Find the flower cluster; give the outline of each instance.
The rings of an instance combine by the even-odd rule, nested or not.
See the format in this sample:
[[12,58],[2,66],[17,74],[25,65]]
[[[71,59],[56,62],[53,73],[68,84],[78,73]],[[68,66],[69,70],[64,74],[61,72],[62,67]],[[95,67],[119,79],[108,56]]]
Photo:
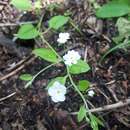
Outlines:
[[[65,101],[65,95],[67,91],[67,89],[64,85],[57,81],[55,81],[48,89],[48,93],[51,98],[53,102],[58,103],[56,102],[61,102]],[[63,56],[64,63],[68,66],[72,66],[73,64],[77,64],[81,57],[79,53],[78,52],[74,50],[71,50],[67,52],[68,53]],[[70,38],[70,34],[68,33],[60,33],[59,36],[60,37],[56,40],[60,43],[64,43],[68,41],[67,40]],[[92,89],[88,91],[87,94],[88,96],[93,97],[95,93]]]
[[58,37],[57,42],[65,44],[63,43],[66,43],[69,38],[70,40],[70,34],[68,33],[60,33],[59,35],[59,39]]
[[49,87],[48,92],[49,96],[51,96],[52,101],[56,102],[55,103],[64,101],[65,99],[65,95],[67,91],[66,87],[57,81],[53,83],[53,85]]
[[[68,51],[68,53],[63,56],[64,61],[66,65],[71,66],[73,64],[77,64],[77,62],[81,57],[77,51],[71,50],[72,51]],[[60,33],[59,36],[60,37],[56,40],[60,43],[64,43],[67,42],[68,39],[70,39],[70,34],[68,33]]]
[[67,54],[63,56],[64,61],[66,65],[71,66],[73,64],[77,64],[78,61],[81,57],[77,51],[71,50],[70,52],[69,50]]

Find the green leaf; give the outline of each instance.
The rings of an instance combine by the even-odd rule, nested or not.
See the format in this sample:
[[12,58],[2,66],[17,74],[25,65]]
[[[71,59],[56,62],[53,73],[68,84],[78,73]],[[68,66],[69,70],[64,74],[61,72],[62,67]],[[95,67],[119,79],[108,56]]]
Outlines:
[[74,74],[78,74],[86,72],[90,70],[90,66],[84,61],[83,60],[79,60],[77,64],[74,64],[71,66],[69,68],[70,73]]
[[78,84],[78,87],[80,91],[85,91],[89,88],[90,84],[90,82],[86,80],[80,80]]
[[86,114],[86,110],[84,106],[81,106],[77,116],[78,122],[80,122],[85,118]]
[[56,63],[60,60],[56,57],[58,56],[51,50],[47,48],[38,48],[34,50],[33,49],[33,53],[37,56],[38,56],[43,59],[47,61]]
[[104,124],[103,123],[99,118],[94,115],[92,115],[94,120],[100,125],[104,127]]
[[130,13],[130,5],[126,2],[124,2],[120,0],[121,1],[115,0],[117,1],[113,0],[115,1],[111,1],[104,5],[98,10],[97,9],[96,16],[97,16],[101,18],[106,18],[117,17],[125,15],[129,13]]
[[48,88],[53,85],[53,83],[57,81],[61,83],[63,85],[65,85],[67,77],[67,76],[63,77],[57,77],[51,80],[48,85],[47,88]]
[[92,130],[99,130],[99,129],[98,125],[100,125],[104,127],[104,125],[102,121],[98,118],[95,116],[91,114],[90,119],[91,119],[90,123],[92,128],[94,129]]
[[126,37],[130,36],[130,21],[125,18],[122,17],[118,18],[118,19],[116,23],[116,27],[117,26],[119,32],[119,36],[124,37]]
[[34,8],[37,9],[41,9],[42,7],[41,1],[35,1],[34,4]]
[[117,44],[119,44],[124,38],[124,36],[122,35],[118,35],[120,36],[116,36],[111,39]]
[[31,24],[24,24],[26,25],[22,25],[20,28],[18,32],[18,34],[16,34],[17,37],[21,39],[26,39],[24,40],[28,39],[32,39],[36,38],[39,34],[38,30]]
[[30,0],[12,0],[11,3],[13,5],[18,9],[23,10],[30,10],[32,7]]
[[68,22],[69,18],[70,17],[61,16],[63,15],[60,15],[52,17],[49,21],[49,27],[54,29],[57,30],[61,27]]
[[99,130],[98,125],[98,124],[94,118],[92,117],[94,116],[89,117],[91,118],[90,124],[93,129],[94,130]]
[[26,81],[30,81],[33,77],[32,75],[28,74],[22,74],[22,76],[21,74],[19,78],[22,80]]

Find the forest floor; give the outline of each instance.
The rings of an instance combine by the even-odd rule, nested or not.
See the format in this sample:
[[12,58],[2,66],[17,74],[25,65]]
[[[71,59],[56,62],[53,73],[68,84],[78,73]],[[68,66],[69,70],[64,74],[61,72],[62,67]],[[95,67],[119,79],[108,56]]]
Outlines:
[[[75,81],[79,79],[86,79],[90,81],[92,87],[96,94],[94,96],[87,99],[89,107],[96,114],[101,116],[104,120],[104,127],[101,127],[100,130],[130,130],[130,109],[129,105],[120,106],[120,102],[126,103],[126,105],[130,95],[130,53],[123,50],[117,50],[111,53],[99,64],[98,64],[103,54],[113,47],[112,38],[117,32],[115,25],[115,21],[113,19],[105,20],[96,18],[91,5],[85,2],[77,2],[73,1],[52,11],[48,9],[42,9],[43,19],[43,23],[46,25],[48,18],[55,15],[64,14],[65,11],[71,12],[71,17],[72,19],[82,32],[81,34],[71,26],[67,27],[66,32],[71,33],[71,38],[68,43],[61,45],[56,44],[55,42],[59,33],[55,32],[55,35],[47,34],[46,38],[59,53],[64,53],[63,51],[74,49],[78,51],[85,60],[87,60],[91,67],[91,71],[80,75],[74,76]],[[26,82],[19,79],[19,76],[24,73],[35,74],[49,64],[33,56],[30,51],[35,47],[43,46],[40,44],[37,45],[40,39],[24,41],[26,40],[16,40],[15,43],[17,44],[18,52],[15,52],[13,47],[10,43],[7,45],[2,45],[7,43],[7,39],[0,39],[0,110],[0,130],[73,130],[92,130],[86,122],[78,123],[75,113],[79,110],[79,104],[82,104],[82,101],[77,93],[76,94],[72,87],[67,94],[65,102],[57,103],[53,103],[47,93],[45,88],[50,79],[60,75],[63,75],[65,71],[63,67],[59,65],[54,67],[39,75],[33,83],[32,86],[26,89],[24,87]],[[35,22],[38,19],[33,12],[28,12],[24,14],[20,15],[21,12],[17,11],[9,6],[6,1],[0,1],[0,34],[11,40],[14,34],[16,33],[19,27],[18,23],[31,21]],[[108,110],[104,110],[106,105],[111,105]],[[119,103],[114,110],[114,106],[115,103]],[[101,110],[97,110],[100,106]]]

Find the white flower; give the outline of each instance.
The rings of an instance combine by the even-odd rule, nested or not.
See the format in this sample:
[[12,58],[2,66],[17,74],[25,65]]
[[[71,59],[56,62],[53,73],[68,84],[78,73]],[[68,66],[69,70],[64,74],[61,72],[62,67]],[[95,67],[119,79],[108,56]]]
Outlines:
[[66,88],[65,86],[56,81],[57,82],[54,82],[52,86],[49,87],[48,92],[49,96],[51,96],[52,101],[57,102],[61,102],[65,100]]
[[73,64],[77,64],[77,62],[81,57],[77,51],[71,50],[70,52],[69,50],[67,54],[63,56],[64,61],[66,65],[71,66]]
[[93,90],[89,90],[88,92],[88,96],[93,97],[95,93]]
[[68,33],[60,33],[59,35],[59,39],[58,37],[57,42],[62,43],[68,42],[67,41],[69,38],[70,40],[70,34]]

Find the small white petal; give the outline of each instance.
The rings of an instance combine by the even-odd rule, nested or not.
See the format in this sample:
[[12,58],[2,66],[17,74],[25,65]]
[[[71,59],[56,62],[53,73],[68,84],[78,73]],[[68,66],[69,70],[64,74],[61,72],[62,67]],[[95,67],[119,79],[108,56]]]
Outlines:
[[57,42],[62,43],[68,42],[67,41],[67,39],[62,38],[58,38],[57,41]]
[[51,98],[53,102],[57,103],[58,102],[60,101],[56,99],[58,98],[55,98],[53,95]]
[[48,88],[48,92],[49,96],[53,96],[54,92],[54,90],[53,86]]
[[93,97],[95,93],[93,90],[89,90],[88,92],[88,96]]
[[54,102],[61,102],[65,101],[65,95],[61,95],[63,94],[59,95],[56,95],[51,97]]
[[66,65],[71,66],[73,64],[77,64],[78,61],[81,57],[78,52],[77,52],[73,50],[69,51],[68,52],[68,53],[63,56],[64,61]]
[[57,41],[58,42],[60,43],[60,40],[62,39],[58,38]]
[[70,40],[70,34],[68,33],[60,33],[59,35],[59,39],[58,37],[57,42],[62,43],[68,42],[67,41],[69,38]]
[[65,54],[63,57],[64,60],[68,60],[69,59],[68,54]]
[[71,63],[76,64],[77,64],[77,60],[75,60]]
[[66,87],[60,83],[56,81],[56,83],[55,81],[51,87],[49,87],[48,92],[49,96],[51,96],[52,101],[57,102],[64,101],[65,99],[65,95],[67,91]]
[[65,101],[65,95],[63,95],[59,98],[61,100],[58,100],[62,102]]
[[72,62],[68,60],[64,62],[66,63],[65,64],[69,66],[73,65],[72,64]]
[[66,94],[66,87],[60,83],[56,81],[53,85],[55,88],[56,90],[57,88],[57,90],[62,92],[62,94]]

